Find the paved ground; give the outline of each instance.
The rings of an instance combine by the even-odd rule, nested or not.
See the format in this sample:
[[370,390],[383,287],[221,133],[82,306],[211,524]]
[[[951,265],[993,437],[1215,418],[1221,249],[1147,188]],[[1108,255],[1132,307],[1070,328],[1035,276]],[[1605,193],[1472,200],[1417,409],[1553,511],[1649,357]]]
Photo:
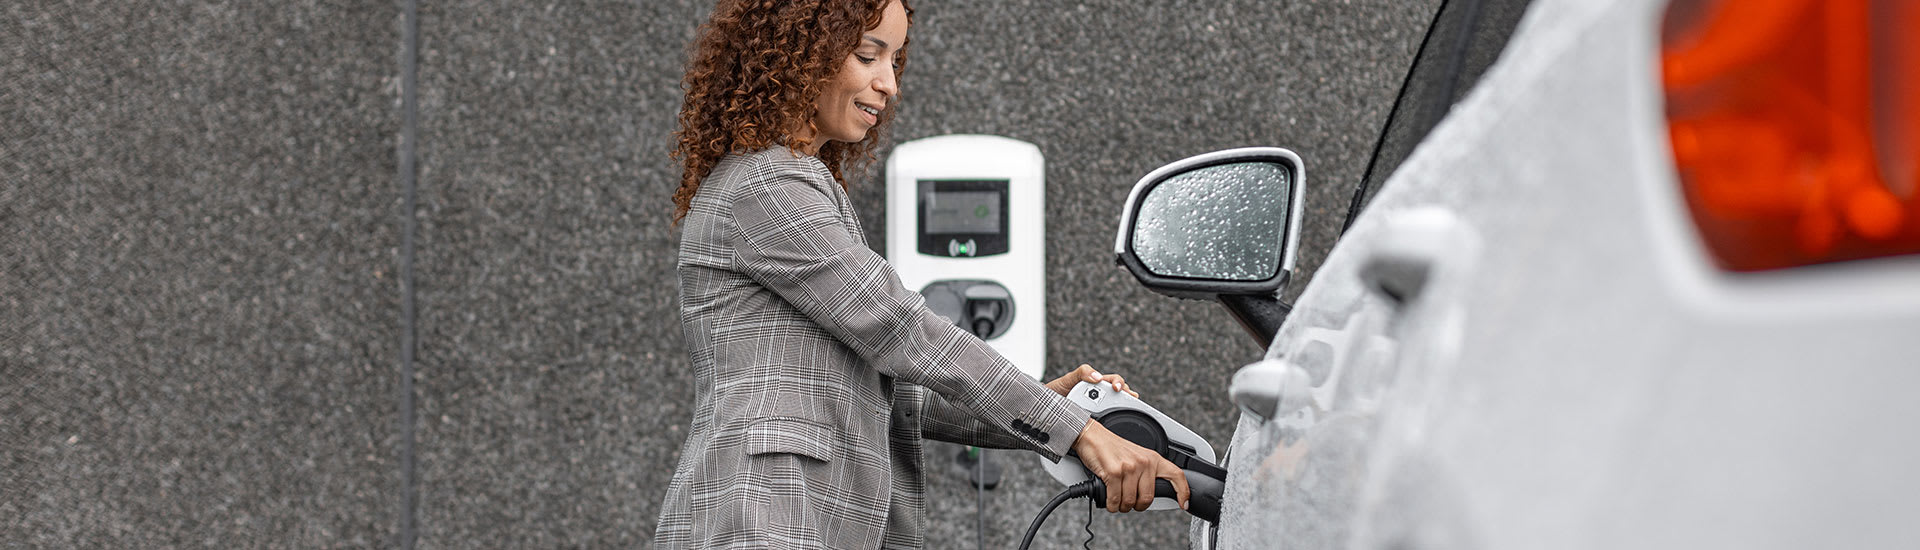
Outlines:
[[[417,534],[420,547],[645,546],[689,414],[691,381],[675,315],[669,197],[678,171],[667,157],[685,45],[709,6],[690,0],[548,5],[507,2],[424,3],[420,14],[419,206],[406,213],[399,178],[402,19],[399,4],[367,8],[319,0],[254,7],[67,2],[8,5],[1,31],[0,267],[0,380],[0,478],[0,525],[0,546],[389,546],[401,535],[406,431],[417,443]],[[1129,185],[1153,167],[1197,153],[1249,144],[1291,147],[1305,159],[1310,194],[1302,266],[1310,271],[1323,258],[1436,0],[1101,1],[1068,4],[920,3],[897,139],[986,132],[1035,142],[1048,157],[1050,369],[1087,362],[1128,375],[1159,406],[1214,441],[1225,441],[1234,414],[1222,391],[1231,372],[1260,353],[1216,305],[1167,299],[1140,289],[1109,257],[1114,222]],[[987,546],[1010,547],[1055,485],[1036,469],[1019,467],[989,501]],[[975,538],[973,494],[947,467],[951,447],[932,449],[936,547],[967,547]],[[400,397],[401,253],[407,215],[416,220],[416,420],[408,427]],[[1163,548],[1182,544],[1186,523],[1175,513],[1115,518],[1094,514],[1099,547]],[[877,166],[854,193],[877,247],[885,215]],[[1045,548],[1078,543],[1083,515],[1058,513],[1042,535]],[[1008,451],[995,460],[1021,467],[1037,459]]]

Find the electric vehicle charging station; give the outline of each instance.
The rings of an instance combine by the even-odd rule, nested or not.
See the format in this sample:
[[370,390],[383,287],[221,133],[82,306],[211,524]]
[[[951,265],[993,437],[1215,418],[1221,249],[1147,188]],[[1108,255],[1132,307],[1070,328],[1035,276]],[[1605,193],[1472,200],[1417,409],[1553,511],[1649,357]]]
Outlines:
[[[1044,157],[1035,145],[1001,136],[946,134],[896,145],[886,164],[888,256],[906,288],[919,290],[931,310],[978,336],[1029,376],[1042,381],[1045,367],[1045,206]],[[1120,436],[1159,453],[1183,470],[1192,493],[1190,513],[1209,522],[1217,522],[1227,471],[1213,464],[1213,449],[1204,439],[1154,408],[1103,383],[1097,385],[1081,382],[1066,396]],[[1048,473],[1068,487],[1035,518],[1021,545],[1026,547],[1045,518],[1065,499],[1084,496],[1104,507],[1106,488],[1075,457],[1056,463],[1038,460]],[[981,492],[997,483],[998,474],[982,454],[968,467],[973,483]],[[1165,480],[1156,480],[1153,510],[1176,508],[1173,486]]]
[[929,308],[984,340],[1026,374],[1038,380],[1044,375],[1046,343],[1044,158],[1036,145],[1004,137],[983,135],[945,135],[898,144],[887,161],[887,253],[905,286],[923,294]]

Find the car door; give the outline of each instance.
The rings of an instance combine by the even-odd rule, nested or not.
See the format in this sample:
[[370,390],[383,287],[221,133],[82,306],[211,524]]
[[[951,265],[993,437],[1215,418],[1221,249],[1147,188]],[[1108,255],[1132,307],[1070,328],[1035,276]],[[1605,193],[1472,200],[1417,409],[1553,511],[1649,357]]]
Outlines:
[[[1362,490],[1384,393],[1394,385],[1410,356],[1427,368],[1445,360],[1443,332],[1458,329],[1446,319],[1460,314],[1456,309],[1421,301],[1422,293],[1470,274],[1476,263],[1462,245],[1474,241],[1471,229],[1441,209],[1392,213],[1381,234],[1339,245],[1358,261],[1327,262],[1314,276],[1313,296],[1302,296],[1262,362],[1248,367],[1236,380],[1236,389],[1257,394],[1280,378],[1306,382],[1280,386],[1301,390],[1290,395],[1253,395],[1252,400],[1273,403],[1276,410],[1241,415],[1228,451],[1229,488],[1220,525],[1193,522],[1194,548],[1318,548],[1342,546],[1352,539],[1364,496]],[[1355,182],[1344,228],[1350,227],[1387,179],[1496,60],[1531,1],[1527,0],[1452,0],[1437,12],[1359,182]]]
[[[1665,1],[1543,1],[1486,82],[1412,154],[1330,254],[1259,362],[1237,373],[1231,394],[1246,409],[1231,445],[1227,496],[1217,541],[1201,536],[1195,542],[1227,548],[1465,548],[1912,547],[1920,532],[1913,522],[1920,440],[1897,421],[1920,416],[1909,389],[1920,382],[1910,336],[1920,323],[1920,264],[1915,261],[1912,187],[1889,186],[1907,202],[1894,218],[1908,239],[1879,238],[1874,257],[1819,257],[1764,270],[1733,267],[1712,253],[1692,194],[1661,77]],[[1865,2],[1807,3],[1824,9],[1812,43],[1854,41],[1860,32],[1839,16]],[[1810,246],[1805,240],[1763,239],[1749,244],[1780,249]],[[1756,10],[1777,4],[1720,2],[1715,9]],[[1910,102],[1912,83],[1894,79],[1886,87]],[[1761,176],[1745,192],[1795,180]],[[1872,3],[1896,14],[1911,4]],[[1846,230],[1871,235],[1873,226],[1855,225]],[[1784,63],[1797,76],[1822,76]]]

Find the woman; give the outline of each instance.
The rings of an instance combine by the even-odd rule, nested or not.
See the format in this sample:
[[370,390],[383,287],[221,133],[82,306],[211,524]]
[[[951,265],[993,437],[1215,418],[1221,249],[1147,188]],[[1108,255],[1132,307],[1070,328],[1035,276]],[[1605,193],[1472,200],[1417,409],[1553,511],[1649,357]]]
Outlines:
[[1185,477],[1160,456],[1116,437],[1062,397],[1079,380],[1126,385],[1120,376],[1098,374],[1088,365],[1045,385],[1032,381],[978,339],[928,310],[919,295],[902,287],[890,264],[869,249],[844,189],[848,164],[869,162],[898,92],[911,13],[900,0],[722,0],[697,41],[688,72],[677,154],[685,166],[674,215],[683,230],[679,262],[683,328],[696,373],[696,413],[665,499],[655,540],[658,548],[920,548],[926,520],[921,436],[980,446],[1029,449],[1056,461],[1070,449],[1111,487],[1110,511],[1143,510],[1151,503],[1154,477],[1168,478],[1186,501]]

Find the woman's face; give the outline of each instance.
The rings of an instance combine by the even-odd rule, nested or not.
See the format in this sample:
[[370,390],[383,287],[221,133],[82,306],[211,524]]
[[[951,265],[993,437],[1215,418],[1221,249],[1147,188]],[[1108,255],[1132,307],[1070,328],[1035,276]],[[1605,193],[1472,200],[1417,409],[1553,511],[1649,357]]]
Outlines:
[[908,22],[904,7],[897,0],[885,6],[879,26],[864,33],[859,44],[816,101],[812,123],[818,133],[812,137],[809,153],[815,153],[827,141],[856,142],[864,139],[868,131],[878,124],[879,116],[889,107],[890,99],[899,94],[894,70],[899,48],[905,44]]

